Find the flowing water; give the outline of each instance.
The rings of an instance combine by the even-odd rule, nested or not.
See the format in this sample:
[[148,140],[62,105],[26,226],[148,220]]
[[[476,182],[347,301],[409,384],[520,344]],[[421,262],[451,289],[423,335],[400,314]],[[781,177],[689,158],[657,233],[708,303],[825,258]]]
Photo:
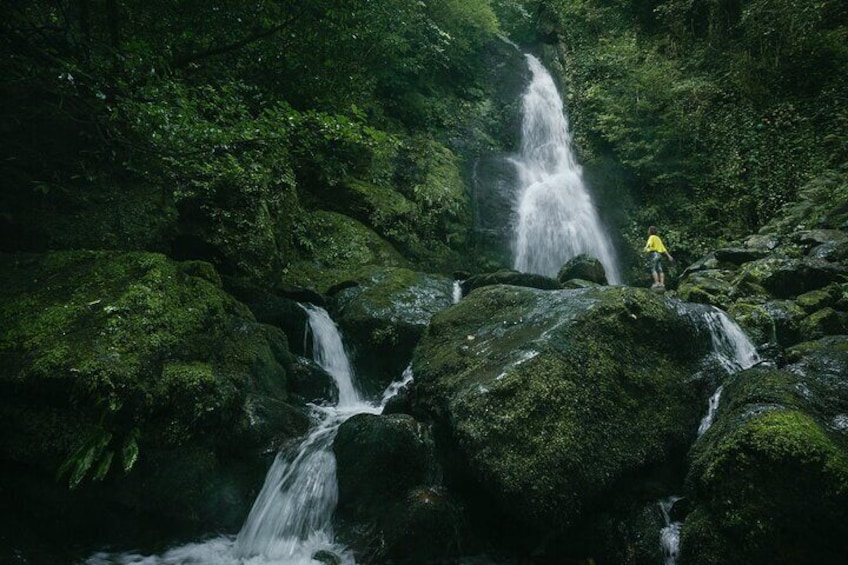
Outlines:
[[682,524],[672,520],[670,515],[672,506],[682,498],[675,496],[671,496],[660,501],[659,504],[663,517],[665,525],[660,534],[660,542],[663,553],[664,561],[664,565],[675,565],[677,557],[679,553],[679,543],[680,531]]
[[[702,318],[711,337],[713,357],[727,374],[732,374],[748,368],[760,362],[761,360],[753,344],[741,328],[724,311],[711,307],[703,311]],[[660,530],[660,545],[663,552],[665,565],[675,565],[679,549],[680,532],[682,523],[670,520],[671,508],[681,497],[671,496],[658,502],[666,525]],[[707,412],[700,422],[698,433],[698,438],[710,428],[718,408],[723,386],[719,386],[709,400]]]
[[308,304],[309,329],[312,335],[314,359],[333,377],[339,392],[339,400],[335,406],[312,406],[313,428],[296,447],[279,452],[266,477],[265,483],[237,537],[224,536],[175,548],[159,556],[147,556],[131,553],[114,554],[98,553],[86,560],[88,565],[112,564],[159,565],[215,564],[220,565],[266,565],[284,563],[288,565],[311,565],[320,562],[312,558],[318,551],[325,551],[337,558],[340,565],[355,564],[352,553],[334,541],[332,519],[338,496],[335,458],[331,446],[340,425],[351,416],[362,413],[380,414],[387,401],[412,380],[411,368],[407,368],[402,379],[388,387],[379,403],[368,402],[361,398],[354,384],[354,374],[338,328],[325,310]]
[[567,118],[563,111],[562,100],[551,76],[535,57],[527,55],[528,64],[532,74],[532,80],[524,95],[521,152],[513,161],[517,169],[520,187],[517,192],[515,233],[514,237],[515,269],[554,277],[566,261],[581,253],[595,257],[603,264],[609,283],[620,284],[621,280],[613,247],[602,225],[591,196],[583,180],[582,170],[575,157]]

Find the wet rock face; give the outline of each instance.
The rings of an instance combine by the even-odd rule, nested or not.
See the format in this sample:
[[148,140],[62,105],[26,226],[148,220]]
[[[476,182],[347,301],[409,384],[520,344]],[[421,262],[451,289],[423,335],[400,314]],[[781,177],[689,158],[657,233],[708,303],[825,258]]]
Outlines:
[[[184,522],[231,523],[233,507],[240,513],[251,503],[253,468],[263,468],[260,452],[305,429],[307,420],[287,403],[285,364],[289,357],[285,335],[278,329],[257,323],[246,308],[220,289],[213,268],[195,263],[181,264],[152,253],[60,252],[36,256],[0,255],[4,328],[0,345],[0,421],[4,431],[0,445],[0,459],[52,480],[62,465],[62,481],[82,484],[92,498]],[[104,479],[86,487],[91,477]]]
[[379,415],[359,414],[343,423],[333,445],[338,467],[339,502],[337,512],[342,522],[343,535],[354,547],[361,559],[371,563],[396,561],[406,563],[426,563],[455,554],[460,546],[463,532],[461,508],[439,481],[441,473],[436,458],[435,446],[429,428],[405,414]]
[[673,448],[688,445],[695,433],[707,392],[687,381],[699,360],[709,350],[709,338],[686,313],[682,302],[660,298],[646,290],[602,287],[583,290],[542,291],[520,287],[494,286],[475,291],[456,306],[437,315],[416,351],[413,367],[416,383],[415,410],[430,416],[452,441],[460,475],[477,488],[493,512],[507,517],[511,523],[529,527],[540,536],[571,524],[591,505],[609,495],[612,485],[650,464],[663,460]]
[[581,254],[571,259],[562,266],[556,278],[561,284],[573,279],[578,279],[588,281],[602,285],[607,284],[607,279],[604,267],[599,260],[584,254]]
[[512,285],[547,290],[561,289],[560,283],[555,279],[541,275],[530,273],[524,273],[509,269],[503,269],[498,271],[490,273],[484,273],[472,276],[463,281],[461,285],[463,295],[466,295],[475,289],[495,285]]
[[[736,375],[726,384],[715,423],[693,447],[692,466],[686,482],[695,511],[684,522],[681,559],[688,563],[840,563],[848,551],[848,448],[844,424],[848,416],[848,337],[835,336],[793,347],[786,354],[791,363],[782,370],[753,369]],[[744,538],[744,545],[732,542]]]
[[357,279],[357,285],[339,291],[335,298],[335,315],[344,334],[352,346],[353,357],[360,372],[360,382],[371,392],[378,392],[391,382],[398,379],[412,357],[412,351],[435,313],[451,305],[453,301],[453,281],[448,277],[418,273],[406,269],[374,268],[368,274]]

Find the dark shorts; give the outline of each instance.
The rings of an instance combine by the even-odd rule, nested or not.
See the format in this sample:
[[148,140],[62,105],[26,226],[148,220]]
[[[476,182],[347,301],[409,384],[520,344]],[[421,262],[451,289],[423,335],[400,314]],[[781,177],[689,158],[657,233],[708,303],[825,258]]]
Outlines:
[[662,254],[658,252],[650,252],[648,259],[648,265],[652,273],[663,273],[662,260]]

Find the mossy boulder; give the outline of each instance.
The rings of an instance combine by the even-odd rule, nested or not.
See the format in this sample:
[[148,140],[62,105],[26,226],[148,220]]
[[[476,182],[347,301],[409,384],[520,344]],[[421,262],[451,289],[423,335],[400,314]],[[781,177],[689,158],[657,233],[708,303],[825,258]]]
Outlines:
[[503,269],[490,273],[484,273],[472,276],[461,282],[462,295],[466,295],[476,288],[494,285],[510,285],[534,288],[546,290],[562,289],[560,283],[555,279],[542,275],[531,273],[524,273],[510,269]]
[[[308,322],[308,315],[298,301],[309,302],[319,305],[323,304],[323,296],[303,289],[299,290],[278,291],[261,288],[250,282],[231,278],[224,278],[224,286],[228,293],[247,306],[258,322],[274,326],[282,329],[286,336],[292,352],[301,355],[305,353],[304,346],[306,329]],[[298,300],[289,298],[294,295]]]
[[426,329],[432,316],[453,303],[453,280],[449,277],[422,273],[400,268],[371,268],[355,279],[358,284],[343,289],[336,294],[334,315],[346,338],[353,346],[353,355],[362,376],[361,383],[377,392],[393,381],[398,379],[411,359],[413,349]]
[[733,282],[735,275],[731,272],[718,269],[709,269],[691,272],[679,282],[677,293],[683,300],[716,306],[725,309],[732,303],[735,290]]
[[848,412],[848,385],[843,377],[848,371],[848,349],[845,337],[801,346],[792,354],[797,361],[786,370],[752,369],[738,374],[726,383],[714,424],[695,444],[687,483],[694,510],[686,519],[682,533],[681,563],[714,564],[735,562],[756,563],[841,563],[848,551],[848,439],[839,424]]
[[433,439],[428,427],[403,414],[381,415],[361,414],[352,417],[341,425],[333,447],[336,456],[339,497],[337,512],[347,539],[353,545],[361,559],[371,563],[391,561],[407,563],[429,563],[436,559],[456,555],[461,544],[462,517],[461,508],[438,482],[440,474]]
[[461,478],[488,516],[498,516],[510,524],[526,527],[524,542],[533,544],[545,536],[574,524],[585,513],[604,506],[604,499],[625,497],[623,486],[632,475],[685,450],[694,437],[708,394],[707,386],[689,380],[710,347],[710,336],[697,322],[699,315],[686,304],[640,289],[607,286],[581,290],[544,291],[513,286],[493,286],[476,290],[455,306],[436,315],[414,355],[415,412],[432,418],[452,465],[451,473]]
[[372,265],[394,267],[407,267],[408,263],[393,246],[364,224],[345,215],[334,212],[316,211],[305,215],[300,221],[301,236],[304,248],[301,259],[287,266],[281,279],[282,283],[313,289],[320,293],[326,293],[328,289],[354,277],[365,266]]
[[800,329],[801,338],[805,341],[814,340],[829,335],[837,335],[846,333],[846,314],[838,312],[830,307],[825,307],[809,315],[801,322]]
[[779,254],[774,254],[766,258],[747,263],[741,267],[742,276],[765,288],[773,297],[785,299],[796,297],[801,294],[822,288],[831,283],[839,281],[848,271],[842,266],[823,260],[809,257],[797,258],[789,257]]
[[601,262],[597,259],[584,254],[580,254],[567,261],[560,269],[556,278],[561,284],[573,279],[589,281],[602,285],[607,284],[607,279],[604,267]]
[[765,307],[762,305],[742,303],[736,303],[729,307],[727,312],[749,337],[753,343],[759,346],[769,343],[777,343],[776,321]]
[[[62,480],[112,502],[118,501],[131,509],[186,522],[202,521],[232,527],[252,501],[254,472],[262,473],[261,451],[305,429],[308,420],[288,404],[284,363],[288,356],[286,336],[278,329],[257,323],[248,310],[199,273],[197,264],[184,265],[152,253],[58,252],[37,256],[0,255],[3,329],[0,347],[4,362],[0,371],[0,423],[4,431],[0,445],[0,459],[51,480],[60,468]],[[86,483],[92,477],[103,482]]]
[[787,347],[799,342],[801,338],[801,323],[805,316],[805,312],[795,301],[789,300],[771,300],[761,305],[762,310],[771,318],[775,338],[777,343],[783,347]]

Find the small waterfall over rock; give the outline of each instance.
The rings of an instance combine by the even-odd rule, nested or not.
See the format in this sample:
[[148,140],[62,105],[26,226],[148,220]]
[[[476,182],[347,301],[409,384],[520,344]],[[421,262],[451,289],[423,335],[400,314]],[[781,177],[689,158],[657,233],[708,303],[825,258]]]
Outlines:
[[[730,374],[746,369],[760,362],[760,358],[753,344],[741,328],[724,312],[716,308],[712,308],[704,314],[704,319],[711,336],[713,354],[722,368]],[[708,410],[700,424],[698,432],[699,436],[708,430],[711,425],[718,407],[723,387],[719,386],[709,400]]]
[[[702,319],[710,334],[712,345],[712,354],[722,369],[729,375],[751,367],[761,361],[754,345],[740,327],[724,312],[717,308],[709,307],[702,312]],[[679,550],[680,533],[682,523],[671,520],[670,513],[673,506],[681,497],[671,496],[659,502],[665,525],[660,532],[660,544],[663,552],[665,565],[675,565]],[[697,434],[699,438],[711,426],[718,408],[723,386],[719,386],[709,400],[707,412],[701,420]]]
[[680,531],[682,524],[671,519],[671,508],[682,497],[671,496],[660,501],[659,506],[662,513],[665,526],[661,531],[660,542],[663,553],[665,565],[675,565],[677,557],[679,553],[679,543]]
[[339,392],[339,402],[334,406],[312,406],[313,428],[295,447],[280,452],[269,470],[263,486],[238,537],[224,536],[171,549],[160,556],[145,556],[133,553],[112,554],[96,553],[85,562],[89,565],[101,565],[119,563],[123,565],[174,565],[197,564],[234,565],[268,565],[284,563],[288,565],[312,565],[318,562],[314,557],[319,552],[326,552],[326,558],[340,565],[353,565],[355,561],[351,552],[335,542],[332,521],[337,501],[336,462],[332,449],[332,444],[340,425],[353,415],[364,413],[379,414],[390,399],[412,380],[411,368],[407,368],[401,380],[391,384],[384,393],[379,403],[368,402],[361,398],[354,385],[354,373],[337,327],[325,310],[308,304],[306,310],[313,342],[313,358],[333,377]]
[[515,211],[516,221],[514,238],[515,268],[520,271],[555,277],[561,266],[568,260],[581,253],[596,257],[604,266],[608,280],[613,284],[620,284],[621,280],[613,247],[601,224],[597,211],[583,180],[582,170],[573,153],[571,135],[560,95],[550,74],[534,56],[526,55],[533,79],[524,94],[523,103],[522,146],[520,155],[513,160],[518,172],[519,187]]
[[332,450],[332,442],[341,423],[354,414],[365,412],[379,413],[381,408],[364,402],[353,387],[353,372],[337,328],[325,310],[311,305],[306,307],[313,339],[313,357],[333,378],[339,390],[339,401],[335,407],[313,407],[313,417],[317,423],[296,449],[279,453],[266,478],[265,483],[236,541],[235,552],[238,557],[250,557],[258,555],[271,559],[281,559],[288,563],[311,563],[313,553],[325,549],[341,555],[345,562],[352,562],[352,557],[346,555],[343,549],[333,546],[332,516],[337,503],[336,462]]

